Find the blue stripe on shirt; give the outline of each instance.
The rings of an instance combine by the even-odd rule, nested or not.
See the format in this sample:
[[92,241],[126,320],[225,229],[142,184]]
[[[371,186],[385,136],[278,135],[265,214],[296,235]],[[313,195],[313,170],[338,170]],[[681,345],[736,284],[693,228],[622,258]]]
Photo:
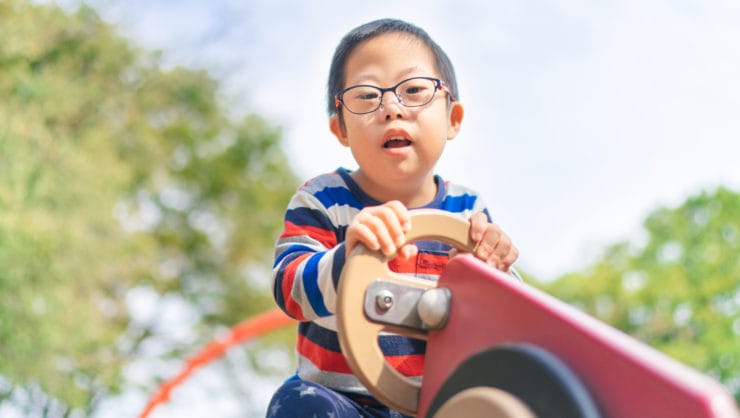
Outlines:
[[323,295],[322,295],[318,285],[318,265],[325,252],[317,253],[309,257],[304,267],[303,276],[303,282],[308,301],[315,313],[319,316],[328,316],[331,314],[323,303]]
[[491,216],[487,208],[484,208],[484,210],[482,212],[487,216],[488,222],[493,223],[492,217]]
[[327,187],[313,194],[318,199],[324,207],[329,208],[336,205],[338,206],[347,205],[361,210],[364,206],[355,196],[350,190],[345,187]]
[[285,220],[296,225],[314,227],[332,231],[334,227],[330,219],[326,215],[325,213],[318,210],[305,207],[297,207],[286,211]]
[[471,210],[474,208],[476,200],[476,196],[473,196],[466,194],[462,195],[456,196],[446,196],[442,203],[440,205],[440,209],[446,210],[450,212],[457,213],[462,212],[466,210]]
[[317,326],[310,322],[300,322],[298,325],[298,332],[313,343],[327,350],[335,352],[341,352],[340,343],[339,344],[337,333],[329,329]]
[[[396,356],[424,354],[426,346],[426,341],[409,338],[397,335],[382,335],[378,337],[378,345],[382,352],[387,356]],[[312,326],[310,322],[300,322],[298,325],[298,332],[313,343],[327,350],[334,352],[341,352],[341,349],[337,332],[326,328],[316,326]]]
[[316,250],[308,246],[297,244],[295,244],[290,246],[282,252],[277,256],[273,265],[274,269],[285,257],[289,255],[297,252],[301,253],[308,252],[313,252]]
[[278,271],[275,276],[274,292],[274,296],[277,304],[281,309],[285,310],[285,296],[282,290],[282,284],[285,277],[285,271],[288,265],[294,260],[302,254],[302,252],[291,252],[285,251],[286,256],[282,258],[286,260],[280,267]]
[[407,355],[424,354],[426,347],[426,341],[410,338],[406,338],[395,335],[382,335],[378,337],[378,345],[382,352],[387,356],[396,356]]
[[338,289],[338,285],[342,270],[345,264],[346,252],[346,246],[345,242],[341,242],[338,246],[334,254],[333,262],[332,267],[332,278],[335,291]]

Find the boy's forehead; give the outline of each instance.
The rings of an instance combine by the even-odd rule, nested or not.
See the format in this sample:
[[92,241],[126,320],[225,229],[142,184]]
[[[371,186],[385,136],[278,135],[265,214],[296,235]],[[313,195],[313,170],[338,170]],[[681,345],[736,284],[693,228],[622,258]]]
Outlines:
[[[401,75],[418,71],[423,72],[436,71],[436,63],[431,48],[414,35],[400,32],[393,32],[376,36],[359,43],[349,55],[345,64],[345,80],[351,83],[351,79],[371,77],[377,70],[397,72]],[[429,76],[438,74],[425,74]]]
[[356,47],[350,55],[350,59],[359,50],[364,50],[370,45],[380,44],[384,48],[415,49],[420,48],[431,53],[431,49],[419,38],[415,35],[403,32],[390,32],[377,35],[362,41]]

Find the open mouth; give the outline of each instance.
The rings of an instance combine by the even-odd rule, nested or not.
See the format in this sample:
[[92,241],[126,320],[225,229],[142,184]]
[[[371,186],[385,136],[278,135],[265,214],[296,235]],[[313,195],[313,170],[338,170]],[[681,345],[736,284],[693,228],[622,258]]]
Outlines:
[[401,138],[393,138],[386,141],[383,146],[385,148],[400,148],[404,147],[409,146],[411,145],[411,141],[407,139]]

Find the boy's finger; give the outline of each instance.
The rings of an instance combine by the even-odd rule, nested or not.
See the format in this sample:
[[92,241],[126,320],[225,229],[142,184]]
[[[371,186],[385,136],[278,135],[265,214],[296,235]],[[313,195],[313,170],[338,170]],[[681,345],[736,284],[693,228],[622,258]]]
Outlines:
[[379,212],[369,213],[361,218],[361,223],[369,228],[374,237],[377,241],[379,245],[379,249],[387,256],[393,254],[396,250],[397,246],[395,243],[395,239],[391,234],[382,215],[378,216]]
[[491,244],[486,235],[476,246],[474,254],[475,256],[484,261],[489,261],[494,255],[494,248]]
[[506,258],[511,250],[512,246],[511,242],[507,236],[503,234],[501,234],[496,245],[495,246],[493,251],[493,255],[499,260],[503,262]]
[[407,260],[414,258],[418,253],[418,247],[415,246],[417,245],[411,244],[405,244],[399,251],[399,255],[402,259]]
[[507,271],[514,263],[517,259],[519,254],[517,248],[512,245],[512,246],[509,252],[504,258],[502,261],[505,267],[505,271]]
[[471,239],[475,242],[480,242],[483,238],[485,234],[487,228],[489,224],[488,220],[485,214],[481,212],[479,212],[470,217],[470,222],[471,226],[470,231],[470,235]]
[[409,210],[399,201],[390,201],[385,204],[384,207],[390,208],[397,218],[399,223],[404,231],[410,230],[411,223]]
[[[362,243],[364,245],[369,249],[373,251],[377,251],[381,248],[375,233],[366,225],[361,223],[358,223],[353,227],[356,232],[356,242]],[[349,248],[350,250],[354,248]]]
[[391,239],[395,246],[400,246],[404,244],[406,240],[402,222],[398,217],[396,212],[391,207],[378,207],[374,212],[375,216],[382,221],[390,239]]

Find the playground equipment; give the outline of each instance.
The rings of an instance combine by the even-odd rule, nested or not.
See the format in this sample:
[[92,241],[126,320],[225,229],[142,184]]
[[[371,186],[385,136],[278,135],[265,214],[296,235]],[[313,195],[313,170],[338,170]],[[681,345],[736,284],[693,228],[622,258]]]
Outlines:
[[208,344],[188,359],[183,368],[178,374],[162,383],[159,388],[148,401],[138,418],[148,418],[157,406],[167,402],[173,389],[189,378],[196,370],[222,356],[231,347],[255,338],[284,326],[296,323],[293,319],[284,314],[280,309],[276,308],[247,319],[232,327],[226,335]]
[[[341,346],[351,368],[373,395],[386,404],[406,414],[428,418],[643,418],[740,418],[735,400],[720,383],[566,304],[487,265],[467,253],[452,258],[437,283],[407,277],[389,271],[387,258],[360,245],[347,260],[338,289],[337,319]],[[167,401],[172,390],[200,367],[221,356],[229,347],[295,322],[276,308],[237,324],[228,334],[206,346],[189,359],[181,372],[163,384],[150,400],[139,418],[147,418],[156,406]],[[412,230],[406,235],[409,242],[424,239],[443,241],[464,252],[473,250],[468,222],[439,210],[414,210],[412,214]],[[423,382],[419,383],[403,376],[385,361],[377,341],[380,332],[392,332],[426,340],[427,347]]]
[[[386,404],[408,415],[432,418],[472,417],[541,418],[638,418],[740,418],[735,400],[720,383],[566,304],[487,265],[466,253],[452,259],[437,282],[414,279],[389,271],[387,257],[359,246],[347,260],[339,283],[337,313],[340,342],[350,367],[372,394]],[[445,242],[462,251],[472,251],[468,222],[438,210],[412,211],[412,229],[407,235],[407,240],[431,239]],[[386,362],[377,342],[380,332],[391,332],[426,340],[427,348],[423,381],[418,383],[402,375]]]

